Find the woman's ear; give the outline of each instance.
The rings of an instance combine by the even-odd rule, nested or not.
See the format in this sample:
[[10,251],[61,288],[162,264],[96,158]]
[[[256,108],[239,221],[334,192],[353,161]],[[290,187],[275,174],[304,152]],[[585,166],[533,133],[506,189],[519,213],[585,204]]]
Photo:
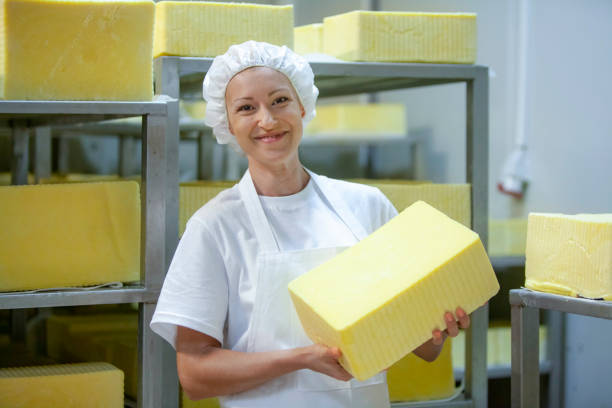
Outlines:
[[305,110],[302,104],[300,104],[301,116],[303,119],[305,116]]

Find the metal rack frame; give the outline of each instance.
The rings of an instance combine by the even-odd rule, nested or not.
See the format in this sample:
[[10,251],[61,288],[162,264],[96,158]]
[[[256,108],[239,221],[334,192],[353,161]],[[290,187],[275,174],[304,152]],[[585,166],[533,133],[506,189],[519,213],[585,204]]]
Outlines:
[[[357,94],[452,83],[466,83],[466,181],[472,185],[471,193],[472,227],[479,235],[486,249],[488,233],[488,67],[471,65],[384,63],[334,63],[312,62],[311,66],[315,75],[315,82],[322,97]],[[178,214],[178,173],[176,164],[178,160],[178,98],[200,99],[203,77],[212,64],[212,58],[159,57],[154,60],[155,84],[156,93],[167,95],[177,100],[168,104],[168,117],[166,147],[166,156],[168,161],[167,182],[170,197],[168,211],[173,214]],[[466,334],[466,363],[465,392],[453,401],[435,401],[423,403],[407,403],[393,404],[394,407],[470,407],[483,408],[487,406],[486,336],[488,325],[488,307],[484,306],[473,313],[471,327]],[[169,251],[173,245],[168,245]]]
[[[612,302],[607,301],[584,299],[533,291],[526,289],[516,289],[510,291],[510,298],[512,326],[512,361],[511,394],[513,407],[538,407],[540,398],[539,385],[539,376],[540,368],[537,362],[539,357],[538,336],[539,313],[540,309],[557,312],[552,323],[559,327],[559,331],[563,330],[563,312],[612,320]],[[561,381],[564,369],[563,358],[564,345],[560,342],[555,349],[556,358],[551,358],[551,386],[549,390],[549,405],[553,407],[563,407],[563,399]]]
[[[167,117],[167,103],[162,99],[151,102],[82,102],[48,101],[0,101],[0,125],[12,128],[13,141],[12,184],[27,184],[29,128],[58,124],[79,123],[117,118],[138,116],[142,117],[142,138],[147,142],[142,144],[141,225],[141,262],[140,275],[141,281],[139,285],[118,289],[102,289],[80,292],[0,293],[0,309],[13,309],[100,304],[139,302],[138,362],[140,371],[138,391],[138,407],[163,407],[161,339],[150,330],[149,326],[165,274],[165,242],[166,194],[163,181],[166,169],[165,145]],[[43,133],[36,136],[42,138],[51,136]]]

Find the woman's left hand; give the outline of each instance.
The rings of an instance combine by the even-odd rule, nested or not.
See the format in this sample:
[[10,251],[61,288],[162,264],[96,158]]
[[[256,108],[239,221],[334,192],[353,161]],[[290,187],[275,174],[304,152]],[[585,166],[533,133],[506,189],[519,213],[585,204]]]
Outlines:
[[448,311],[444,315],[444,319],[446,323],[446,330],[434,329],[432,332],[432,343],[438,346],[442,345],[447,336],[456,337],[459,333],[459,329],[467,329],[470,325],[470,317],[461,307],[457,307],[454,314]]

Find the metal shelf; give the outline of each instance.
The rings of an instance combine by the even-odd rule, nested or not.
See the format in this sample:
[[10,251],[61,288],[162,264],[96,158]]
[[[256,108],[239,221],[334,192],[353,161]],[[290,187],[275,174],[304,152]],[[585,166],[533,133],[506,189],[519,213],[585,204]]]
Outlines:
[[457,408],[469,408],[474,406],[474,402],[471,400],[467,400],[461,395],[457,397],[450,400],[437,400],[431,401],[409,402],[395,402],[391,403],[391,408],[446,408],[450,407]]
[[[487,367],[487,375],[489,379],[511,378],[511,367],[510,363],[505,365],[495,365]],[[540,360],[540,373],[544,373],[547,374],[551,372],[552,365],[550,361],[546,360]],[[464,373],[463,368],[457,368],[453,370],[455,379],[457,381],[463,379]]]
[[130,286],[118,289],[103,289],[72,291],[60,291],[33,293],[22,293],[18,292],[10,293],[0,293],[0,310],[11,309],[52,307],[75,306],[88,305],[107,304],[156,302],[159,295],[159,290],[149,290],[142,286]]
[[[139,390],[138,407],[162,407],[166,393],[162,393],[167,375],[164,365],[162,340],[152,332],[149,326],[165,273],[165,246],[168,230],[173,231],[166,221],[166,187],[164,182],[167,165],[165,143],[166,139],[169,97],[159,96],[154,101],[136,102],[56,101],[0,101],[0,126],[11,127],[13,152],[11,166],[12,184],[27,184],[29,141],[29,128],[46,129],[46,132],[37,132],[35,141],[45,141],[48,145],[51,133],[46,126],[60,124],[70,124],[137,116],[142,118],[141,130],[142,134],[141,231],[141,250],[140,285],[117,289],[98,289],[87,291],[65,291],[34,293],[0,293],[0,309],[12,309],[139,302]],[[13,310],[14,315],[25,318],[23,311]],[[26,324],[18,324],[13,327],[23,328]]]
[[[360,63],[348,62],[336,63],[310,62],[321,97],[348,95],[452,83],[464,83],[466,87],[466,182],[471,184],[472,228],[478,233],[486,248],[488,233],[488,68],[483,66],[466,65],[416,64],[394,63]],[[392,405],[396,407],[439,407],[446,406],[483,408],[487,406],[487,381],[486,352],[486,335],[488,324],[488,305],[474,312],[466,346],[472,359],[466,362],[466,392],[454,401],[420,403],[416,405]],[[201,99],[202,81],[212,62],[210,58],[160,57],[154,60],[155,92],[179,99]],[[167,177],[167,192],[172,197],[178,197],[178,172],[176,164],[178,160],[179,102],[168,102],[168,134],[166,152],[169,162]],[[169,214],[178,214],[178,199],[168,208]],[[168,249],[174,245],[169,242]],[[470,395],[468,400],[463,395]]]
[[[512,332],[512,363],[511,394],[513,407],[537,407],[540,399],[539,380],[539,367],[534,362],[539,359],[538,336],[539,315],[540,309],[545,310],[554,317],[553,323],[556,327],[557,335],[562,339],[563,327],[563,312],[612,320],[612,302],[608,301],[578,298],[533,291],[526,289],[516,289],[510,291],[509,300],[511,306]],[[561,406],[562,400],[562,388],[560,384],[563,374],[564,367],[563,360],[564,346],[562,340],[555,345],[554,355],[550,359],[552,365],[550,374],[552,386],[549,395],[549,406]]]

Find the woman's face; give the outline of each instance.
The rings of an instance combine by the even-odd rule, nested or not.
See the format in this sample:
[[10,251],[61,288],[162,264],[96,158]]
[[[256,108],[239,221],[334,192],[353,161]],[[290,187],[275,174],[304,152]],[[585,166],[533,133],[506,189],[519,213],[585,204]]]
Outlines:
[[250,160],[255,160],[265,164],[278,164],[297,158],[297,150],[302,134],[302,118],[305,112],[291,83],[285,75],[273,69],[266,67],[251,67],[235,75],[227,85],[225,99],[230,131],[237,138],[237,142]]

